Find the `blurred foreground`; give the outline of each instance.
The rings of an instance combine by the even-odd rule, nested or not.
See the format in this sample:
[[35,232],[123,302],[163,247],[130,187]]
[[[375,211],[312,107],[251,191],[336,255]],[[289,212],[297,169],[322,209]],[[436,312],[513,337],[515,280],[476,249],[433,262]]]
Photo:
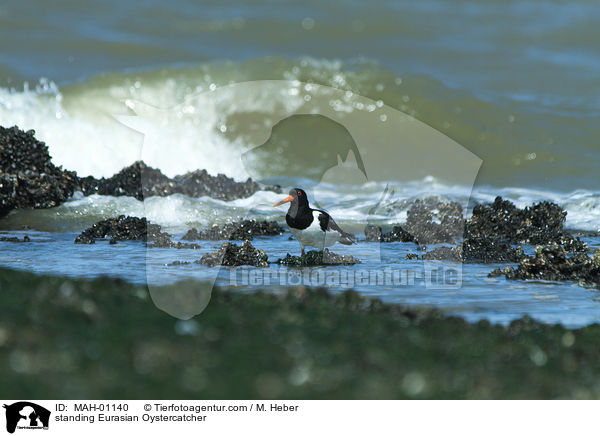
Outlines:
[[[598,324],[577,330],[544,325],[529,319],[516,321],[506,328],[484,322],[472,324],[434,310],[385,305],[350,292],[335,297],[322,290],[291,289],[284,295],[213,290],[212,300],[201,316],[187,321],[176,320],[154,307],[145,288],[114,279],[75,280],[0,269],[0,397],[36,399],[132,399],[161,398],[262,399],[472,398],[600,398],[600,349],[596,346],[600,331]],[[197,287],[198,282],[187,281],[170,287]]]

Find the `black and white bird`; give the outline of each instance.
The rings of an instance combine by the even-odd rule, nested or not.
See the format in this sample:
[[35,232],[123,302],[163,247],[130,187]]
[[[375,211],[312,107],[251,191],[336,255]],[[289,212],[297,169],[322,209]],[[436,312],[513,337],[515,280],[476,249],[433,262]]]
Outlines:
[[286,220],[291,232],[301,245],[302,255],[305,255],[305,247],[308,246],[322,250],[325,247],[331,246],[338,242],[345,245],[352,245],[355,241],[353,235],[342,230],[328,213],[322,210],[311,208],[306,193],[302,189],[294,188],[289,191],[289,196],[278,202],[273,206],[276,207],[289,202],[290,206],[286,215]]

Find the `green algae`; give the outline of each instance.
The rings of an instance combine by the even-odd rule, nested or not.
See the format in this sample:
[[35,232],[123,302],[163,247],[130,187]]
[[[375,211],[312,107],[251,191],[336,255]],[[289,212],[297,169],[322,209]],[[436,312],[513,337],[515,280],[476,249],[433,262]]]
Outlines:
[[[573,330],[547,325],[523,317],[506,328],[483,321],[472,325],[457,317],[449,317],[436,310],[387,305],[351,292],[333,296],[325,291],[294,288],[283,294],[239,293],[216,289],[203,315],[187,321],[177,320],[155,308],[145,288],[114,279],[76,280],[0,269],[0,397],[39,399],[52,398],[131,399],[156,398],[301,398],[600,398],[600,325]],[[198,284],[189,280],[170,287],[194,287]]]

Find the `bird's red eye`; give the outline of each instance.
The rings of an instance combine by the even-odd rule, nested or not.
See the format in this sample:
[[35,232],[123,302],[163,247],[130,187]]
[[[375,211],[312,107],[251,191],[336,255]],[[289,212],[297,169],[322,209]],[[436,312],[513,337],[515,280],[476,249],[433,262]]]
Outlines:
[[301,196],[303,194],[299,191],[297,192],[298,196]]

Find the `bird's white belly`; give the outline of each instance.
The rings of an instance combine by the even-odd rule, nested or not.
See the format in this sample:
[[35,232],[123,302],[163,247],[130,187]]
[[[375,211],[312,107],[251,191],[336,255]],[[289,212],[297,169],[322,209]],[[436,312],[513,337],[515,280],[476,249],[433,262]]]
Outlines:
[[307,229],[301,230],[290,228],[291,232],[303,247],[309,246],[321,250],[325,247],[329,247],[335,244],[339,240],[340,236],[339,232],[333,231],[323,232],[316,218],[311,225]]

